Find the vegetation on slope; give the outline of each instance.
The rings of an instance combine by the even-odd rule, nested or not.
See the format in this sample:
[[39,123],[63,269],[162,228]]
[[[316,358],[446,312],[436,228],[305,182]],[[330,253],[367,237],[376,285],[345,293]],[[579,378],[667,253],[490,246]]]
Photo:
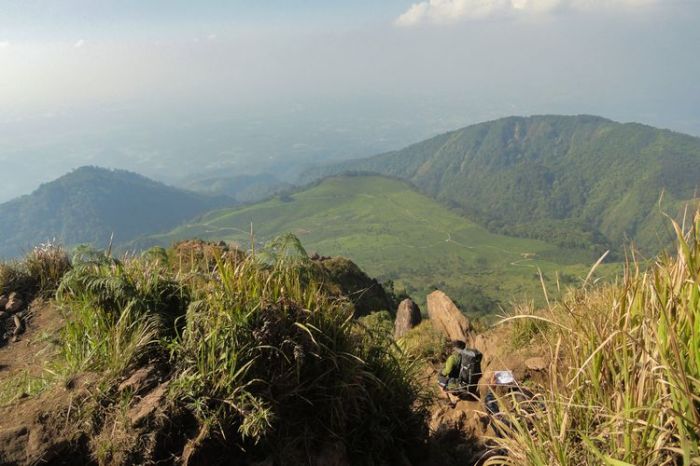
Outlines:
[[50,183],[44,184],[31,194],[0,205],[0,258],[17,257],[37,244],[55,241],[70,245],[89,243],[106,246],[113,234],[115,244],[129,241],[140,235],[166,230],[205,211],[231,204],[233,200],[223,197],[210,197],[166,186],[131,172],[103,169],[95,167],[82,167]]
[[603,464],[612,466],[641,465],[700,464],[700,214],[696,214],[694,223],[684,235],[678,225],[674,223],[678,238],[678,253],[676,257],[662,256],[646,271],[640,270],[637,264],[629,263],[623,280],[616,285],[579,289],[535,319],[530,315],[515,316],[531,322],[546,322],[545,326],[521,325],[516,335],[526,331],[529,339],[535,333],[550,352],[553,362],[549,383],[536,403],[527,402],[506,413],[500,426],[505,435],[494,440],[506,455],[492,460],[490,464],[572,465]]
[[203,216],[195,222],[178,228],[167,234],[150,237],[150,243],[166,245],[178,240],[195,237],[211,240],[225,240],[245,245],[250,244],[250,229],[252,224],[256,240],[262,242],[286,232],[292,232],[300,238],[308,250],[328,255],[349,257],[370,274],[385,282],[392,281],[397,293],[406,292],[422,304],[425,296],[436,288],[442,289],[459,302],[461,309],[473,314],[487,314],[497,312],[499,303],[506,304],[513,298],[541,297],[540,269],[552,293],[556,293],[558,280],[561,286],[575,284],[578,276],[585,276],[589,264],[598,259],[594,254],[561,248],[539,241],[516,238],[493,234],[417,192],[404,182],[379,176],[358,176],[329,178],[310,188],[291,195],[244,207],[215,211]]
[[550,241],[566,247],[590,248],[601,253],[612,246],[618,250],[631,238],[643,252],[653,254],[672,242],[673,234],[657,205],[663,191],[662,209],[675,215],[686,201],[697,197],[700,180],[700,139],[638,124],[622,124],[592,116],[537,116],[527,118],[511,117],[472,126],[435,137],[400,150],[315,171],[310,176],[319,177],[351,171],[373,172],[409,180],[425,193],[449,206],[457,208],[493,231]]
[[[252,255],[218,246],[193,243],[168,251],[156,249],[139,256],[119,260],[94,250],[79,249],[56,294],[67,323],[58,338],[59,354],[51,363],[50,375],[34,386],[31,395],[62,379],[67,385],[83,374],[91,374],[99,380],[88,400],[70,401],[75,416],[86,416],[69,423],[79,430],[72,438],[80,451],[87,450],[91,460],[104,464],[127,464],[170,461],[183,454],[204,463],[246,464],[268,458],[288,464],[306,464],[330,446],[340,445],[341,454],[356,464],[397,464],[425,439],[424,408],[425,394],[416,377],[417,366],[386,336],[353,320],[354,307],[347,297],[326,293],[318,265],[311,261],[290,237]],[[143,367],[154,367],[168,379],[160,385],[169,395],[161,408],[171,418],[165,424],[157,417],[145,423],[127,420],[138,399],[118,388],[119,382]],[[12,383],[1,386],[0,391],[19,388]]]

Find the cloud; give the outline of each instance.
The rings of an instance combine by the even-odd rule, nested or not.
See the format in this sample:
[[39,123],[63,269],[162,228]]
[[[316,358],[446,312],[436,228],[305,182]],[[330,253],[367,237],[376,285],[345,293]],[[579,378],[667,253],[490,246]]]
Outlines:
[[615,7],[630,8],[641,7],[655,3],[660,0],[426,0],[414,4],[406,11],[396,19],[395,23],[399,26],[411,26],[424,23],[448,23],[460,20],[473,20],[488,19],[496,17],[511,17],[528,14],[536,14],[547,13],[564,10],[590,10]]
[[85,41],[84,39],[80,39],[76,41],[73,46],[75,48],[80,48],[84,46],[85,45]]
[[8,41],[0,41],[0,49],[9,47],[10,46],[10,42]]

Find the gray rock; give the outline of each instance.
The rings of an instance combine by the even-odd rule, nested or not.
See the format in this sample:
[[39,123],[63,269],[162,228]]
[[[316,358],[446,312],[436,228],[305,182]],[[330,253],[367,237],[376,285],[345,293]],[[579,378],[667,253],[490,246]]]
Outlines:
[[395,323],[394,336],[397,340],[402,337],[410,330],[419,324],[422,319],[419,306],[410,299],[404,299],[399,305],[396,316]]
[[466,341],[468,335],[471,330],[471,325],[469,319],[461,312],[450,298],[442,291],[437,290],[427,296],[428,315],[434,327],[443,333],[452,340],[457,340]]

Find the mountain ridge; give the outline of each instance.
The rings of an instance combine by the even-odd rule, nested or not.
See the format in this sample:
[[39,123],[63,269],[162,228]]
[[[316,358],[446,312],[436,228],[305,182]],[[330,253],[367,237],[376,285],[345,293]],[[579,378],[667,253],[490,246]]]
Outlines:
[[398,150],[320,168],[307,173],[306,180],[347,172],[372,172],[408,180],[426,194],[474,219],[495,232],[553,241],[563,246],[587,248],[602,251],[611,247],[619,249],[630,238],[646,251],[655,251],[667,244],[672,237],[660,208],[675,216],[682,208],[683,203],[695,199],[700,180],[700,138],[636,123],[620,123],[601,117],[586,115],[571,116],[539,115],[528,117],[509,117],[477,124],[439,135]]

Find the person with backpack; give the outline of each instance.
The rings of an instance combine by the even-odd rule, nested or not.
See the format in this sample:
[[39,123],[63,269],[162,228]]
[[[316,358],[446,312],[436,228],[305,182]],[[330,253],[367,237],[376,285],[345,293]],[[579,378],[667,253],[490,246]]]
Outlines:
[[438,375],[438,384],[446,394],[450,402],[450,405],[454,407],[460,396],[465,394],[469,395],[473,398],[478,398],[478,382],[481,376],[481,363],[482,355],[478,350],[466,348],[466,342],[459,340],[452,341],[453,351],[446,361],[444,368]]

